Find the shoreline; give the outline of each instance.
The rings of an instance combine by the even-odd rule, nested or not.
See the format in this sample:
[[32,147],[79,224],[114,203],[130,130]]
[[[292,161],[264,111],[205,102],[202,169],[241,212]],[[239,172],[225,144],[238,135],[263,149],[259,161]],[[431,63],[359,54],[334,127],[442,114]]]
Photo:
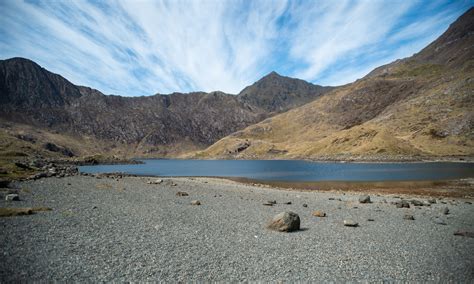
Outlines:
[[390,181],[312,181],[306,182],[284,181],[270,181],[237,177],[201,176],[160,176],[129,174],[124,173],[117,172],[113,173],[80,173],[78,175],[104,178],[125,177],[133,177],[153,179],[176,179],[207,180],[205,179],[231,181],[243,185],[255,186],[277,190],[287,190],[297,192],[334,192],[356,194],[369,193],[383,195],[402,195],[416,197],[446,197],[468,199],[474,199],[474,178],[449,180],[440,180]]

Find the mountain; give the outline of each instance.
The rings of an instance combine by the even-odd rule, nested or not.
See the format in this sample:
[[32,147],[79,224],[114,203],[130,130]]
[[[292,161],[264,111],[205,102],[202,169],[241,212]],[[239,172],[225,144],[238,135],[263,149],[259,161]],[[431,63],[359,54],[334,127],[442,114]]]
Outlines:
[[256,106],[270,112],[283,112],[295,107],[300,106],[313,100],[318,96],[328,92],[334,88],[314,85],[302,80],[282,76],[275,72],[271,72],[255,83],[245,88],[239,93],[238,97],[240,101]]
[[[59,75],[52,73],[30,60],[21,58],[14,58],[0,61],[0,119],[7,123],[3,130],[9,129],[3,136],[18,136],[15,126],[25,132],[29,125],[41,131],[64,136],[56,141],[65,147],[72,147],[75,153],[83,154],[83,143],[87,144],[97,152],[111,152],[122,155],[157,156],[177,155],[186,151],[202,149],[231,133],[262,120],[274,114],[305,103],[328,91],[330,88],[321,87],[300,80],[283,77],[273,73],[245,89],[243,94],[237,96],[218,92],[205,93],[199,92],[186,94],[178,93],[140,97],[126,97],[107,95],[91,88],[75,85]],[[45,133],[40,137],[50,137],[55,136]],[[77,145],[78,139],[84,142]]]
[[272,159],[298,158],[311,159],[390,159],[423,158],[445,156],[474,156],[474,51],[474,9],[471,8],[448,28],[446,32],[424,49],[411,57],[377,68],[365,77],[355,82],[333,90],[307,104],[270,118],[225,137],[204,151],[199,152],[193,157],[208,158],[240,158],[255,159],[259,158]]

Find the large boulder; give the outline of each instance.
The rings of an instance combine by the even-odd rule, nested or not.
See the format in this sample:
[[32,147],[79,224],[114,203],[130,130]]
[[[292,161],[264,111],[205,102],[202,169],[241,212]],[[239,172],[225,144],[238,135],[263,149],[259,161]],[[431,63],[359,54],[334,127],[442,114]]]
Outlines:
[[267,227],[272,230],[283,232],[288,232],[295,231],[300,229],[300,219],[299,215],[295,213],[290,211],[286,211],[278,214],[274,217],[268,225]]

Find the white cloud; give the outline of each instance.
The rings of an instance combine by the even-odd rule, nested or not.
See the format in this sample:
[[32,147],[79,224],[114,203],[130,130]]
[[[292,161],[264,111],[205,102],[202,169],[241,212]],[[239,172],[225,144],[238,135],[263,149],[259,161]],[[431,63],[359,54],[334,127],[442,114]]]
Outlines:
[[[3,58],[21,56],[32,59],[51,71],[61,74],[76,84],[91,86],[105,92],[123,95],[150,95],[157,92],[161,93],[218,90],[235,93],[273,69],[295,77],[331,85],[348,82],[363,75],[380,62],[410,55],[440,32],[444,27],[460,13],[458,6],[426,17],[400,23],[407,11],[412,11],[418,2],[410,1],[313,1],[301,2],[281,0],[270,1],[220,0],[205,0],[201,1],[183,0],[169,1],[121,0],[106,2],[94,2],[71,0],[62,2],[52,1],[29,2],[15,1],[0,1],[0,54]],[[396,45],[401,41],[407,41],[406,47]]]
[[376,1],[362,1],[355,3],[347,1],[339,1],[334,5],[326,7],[313,6],[296,13],[302,13],[299,24],[307,29],[298,28],[293,41],[302,44],[295,44],[290,50],[291,56],[306,63],[307,67],[300,70],[295,74],[299,77],[309,80],[314,80],[325,70],[341,58],[356,52],[363,52],[368,46],[376,44],[386,35],[397,21],[397,19],[409,9],[413,1],[390,2]]

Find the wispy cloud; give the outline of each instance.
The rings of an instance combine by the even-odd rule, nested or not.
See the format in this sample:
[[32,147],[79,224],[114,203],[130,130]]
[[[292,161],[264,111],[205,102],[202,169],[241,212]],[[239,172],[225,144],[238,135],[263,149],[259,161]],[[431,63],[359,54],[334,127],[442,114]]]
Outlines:
[[469,1],[434,1],[427,7],[426,2],[406,1],[259,1],[231,0],[121,1],[8,1],[0,1],[0,58],[20,56],[32,59],[51,71],[61,74],[76,84],[91,86],[107,93],[133,96],[159,93],[220,90],[234,94],[272,70],[321,84],[332,85],[347,83],[364,75],[379,64],[388,62],[394,59],[411,55],[443,32],[451,22],[469,7]]

